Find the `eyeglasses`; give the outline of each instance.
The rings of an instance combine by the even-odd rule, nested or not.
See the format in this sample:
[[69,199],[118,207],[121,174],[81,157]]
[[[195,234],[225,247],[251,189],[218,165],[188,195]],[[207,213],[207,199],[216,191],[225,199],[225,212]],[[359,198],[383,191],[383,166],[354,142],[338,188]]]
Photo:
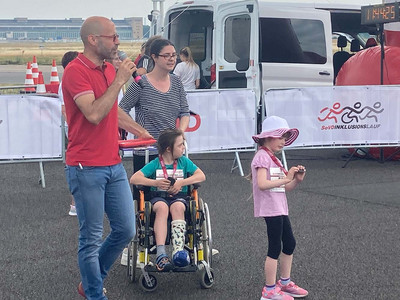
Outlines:
[[168,54],[160,54],[157,56],[162,57],[166,60],[168,60],[172,58],[175,59],[177,58],[177,53],[171,53],[173,54],[166,53]]
[[112,38],[114,43],[115,42],[116,42],[117,39],[119,39],[119,35],[117,34],[113,34],[115,35],[95,35],[93,36],[99,37]]

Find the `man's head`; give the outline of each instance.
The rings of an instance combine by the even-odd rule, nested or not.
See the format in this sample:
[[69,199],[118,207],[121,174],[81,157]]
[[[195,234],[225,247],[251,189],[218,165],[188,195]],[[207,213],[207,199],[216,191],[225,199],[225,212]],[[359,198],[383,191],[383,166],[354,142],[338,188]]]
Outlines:
[[119,37],[116,32],[116,28],[114,23],[107,18],[98,16],[93,16],[86,19],[81,28],[80,32],[81,38],[83,42],[86,54],[90,55],[94,55],[97,59],[101,60],[114,58],[117,54],[117,51],[119,43]]

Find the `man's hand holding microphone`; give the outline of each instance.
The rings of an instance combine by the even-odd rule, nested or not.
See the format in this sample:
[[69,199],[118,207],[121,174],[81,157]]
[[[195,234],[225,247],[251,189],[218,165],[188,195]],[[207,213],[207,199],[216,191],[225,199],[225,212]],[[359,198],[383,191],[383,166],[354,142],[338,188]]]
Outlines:
[[[135,70],[133,71],[132,76],[135,82],[142,88],[144,87],[143,84],[143,82],[141,76],[137,74],[136,69],[136,65],[134,65]],[[119,51],[119,58],[123,63],[126,59],[127,60],[131,61],[125,52],[121,51]]]

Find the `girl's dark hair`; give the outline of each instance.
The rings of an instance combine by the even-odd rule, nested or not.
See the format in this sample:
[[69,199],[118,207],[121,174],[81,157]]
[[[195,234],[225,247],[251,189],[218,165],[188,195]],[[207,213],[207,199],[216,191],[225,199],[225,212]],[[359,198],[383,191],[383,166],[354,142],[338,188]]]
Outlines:
[[164,47],[169,45],[174,46],[174,44],[170,41],[166,39],[160,38],[155,40],[151,43],[150,54],[150,56],[154,54],[156,56],[158,56]]
[[172,152],[177,137],[182,136],[183,132],[179,129],[167,129],[163,131],[162,131],[158,139],[158,151],[160,155],[161,155],[166,152],[166,151],[169,146]]
[[78,56],[79,52],[75,51],[69,51],[65,53],[62,58],[61,63],[64,69],[65,69],[68,64],[74,59]]

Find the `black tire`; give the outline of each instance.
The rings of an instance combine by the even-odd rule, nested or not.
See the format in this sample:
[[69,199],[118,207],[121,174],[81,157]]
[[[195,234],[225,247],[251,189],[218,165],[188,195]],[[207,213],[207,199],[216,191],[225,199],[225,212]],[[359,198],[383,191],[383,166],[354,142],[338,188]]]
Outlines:
[[197,215],[196,203],[193,199],[192,201],[191,199],[189,207],[190,210],[191,224],[193,227],[194,230],[196,227],[196,213]]
[[201,209],[203,210],[204,216],[204,220],[202,224],[202,239],[203,247],[204,259],[211,268],[212,266],[212,240],[211,227],[210,216],[207,203],[204,203],[202,199],[199,199]]
[[137,200],[134,200],[134,207],[136,223],[136,233],[134,237],[130,242],[128,245],[127,266],[127,275],[129,279],[130,282],[135,282],[136,280],[136,270],[138,251],[138,226],[140,225],[138,221],[138,219],[139,221]]
[[150,227],[151,218],[151,214],[152,208],[151,204],[149,201],[145,201],[144,221],[143,219],[145,230],[144,243],[144,247],[147,248],[149,247],[150,243],[150,238],[152,234]]
[[209,276],[204,265],[200,265],[199,270],[199,279],[201,287],[205,289],[210,289],[214,284],[214,272],[212,268],[210,268],[211,278],[209,278]]
[[129,243],[128,247],[127,270],[127,274],[130,282],[135,282],[136,280],[136,271],[138,252],[138,243],[136,235],[133,240]]
[[153,274],[148,274],[149,278],[150,276],[151,285],[148,284],[145,279],[144,275],[142,274],[139,279],[139,283],[142,289],[147,292],[152,292],[156,290],[157,286],[157,280],[156,276],[152,275]]

